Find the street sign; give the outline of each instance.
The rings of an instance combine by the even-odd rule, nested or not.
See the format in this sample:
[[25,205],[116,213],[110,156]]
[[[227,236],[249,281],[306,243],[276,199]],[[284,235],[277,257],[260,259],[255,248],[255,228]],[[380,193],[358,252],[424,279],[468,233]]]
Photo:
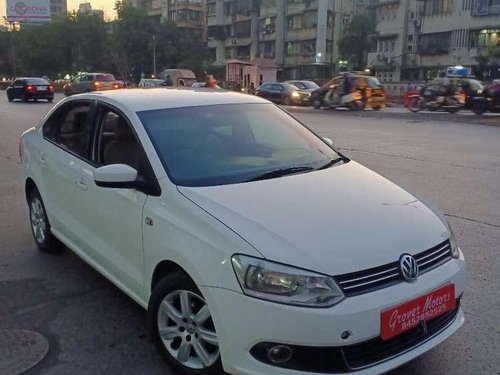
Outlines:
[[47,22],[51,20],[50,5],[50,0],[6,0],[7,7],[7,20],[10,22]]

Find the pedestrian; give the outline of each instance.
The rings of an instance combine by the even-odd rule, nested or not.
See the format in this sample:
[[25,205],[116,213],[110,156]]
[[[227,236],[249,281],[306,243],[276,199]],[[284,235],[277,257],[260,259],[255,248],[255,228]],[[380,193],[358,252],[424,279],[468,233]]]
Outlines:
[[256,90],[255,86],[253,82],[251,82],[249,89],[249,94],[254,95],[256,94]]
[[217,81],[214,79],[213,75],[207,75],[205,81],[205,85],[202,87],[211,88],[216,88]]

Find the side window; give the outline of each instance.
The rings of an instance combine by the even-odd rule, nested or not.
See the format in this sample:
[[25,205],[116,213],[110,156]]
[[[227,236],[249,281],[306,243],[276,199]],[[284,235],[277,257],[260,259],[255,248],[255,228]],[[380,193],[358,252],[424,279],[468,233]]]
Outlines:
[[91,128],[92,103],[88,102],[70,102],[61,108],[52,115],[45,124],[43,130],[44,137],[52,142],[84,159],[88,159]]
[[270,87],[270,85],[266,84],[264,84],[260,86],[260,90],[264,91],[268,91]]
[[144,167],[145,159],[145,154],[130,125],[121,115],[111,110],[106,110],[101,118],[100,125],[100,130],[98,138],[98,148],[97,163],[99,166],[113,164],[125,164],[130,166],[139,171]]
[[23,85],[23,81],[21,80],[15,80],[12,84],[12,86],[21,86]]

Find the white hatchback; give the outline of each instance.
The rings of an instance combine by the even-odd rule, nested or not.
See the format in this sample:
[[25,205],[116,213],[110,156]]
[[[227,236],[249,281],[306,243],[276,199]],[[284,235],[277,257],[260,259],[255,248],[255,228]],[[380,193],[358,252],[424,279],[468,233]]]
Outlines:
[[464,316],[459,303],[465,287],[465,261],[445,218],[435,209],[401,188],[336,151],[328,139],[322,139],[278,107],[258,97],[222,91],[153,89],[113,91],[79,95],[62,100],[37,126],[23,133],[20,146],[24,184],[34,238],[41,251],[53,252],[64,244],[148,310],[151,332],[165,358],[182,374],[221,374],[223,370],[232,374],[371,374],[384,372],[415,358],[448,338],[463,324]]

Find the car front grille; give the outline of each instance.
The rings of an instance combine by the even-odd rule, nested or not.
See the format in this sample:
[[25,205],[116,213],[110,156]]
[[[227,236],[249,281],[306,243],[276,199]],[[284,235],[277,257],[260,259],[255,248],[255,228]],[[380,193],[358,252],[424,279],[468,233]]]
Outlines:
[[[400,273],[398,261],[360,271],[335,276],[336,280],[346,296],[349,297],[367,293],[380,289],[385,288],[403,281],[404,280]],[[448,239],[435,247],[413,255],[418,264],[420,275],[425,273],[439,266],[452,258],[451,251],[451,246]]]
[[356,370],[375,365],[380,362],[385,361],[393,357],[401,354],[422,344],[438,334],[450,325],[455,319],[459,310],[460,300],[458,299],[455,309],[426,322],[426,330],[418,326],[391,339],[384,341],[380,337],[354,345],[342,347],[342,351],[347,367],[351,370]]

